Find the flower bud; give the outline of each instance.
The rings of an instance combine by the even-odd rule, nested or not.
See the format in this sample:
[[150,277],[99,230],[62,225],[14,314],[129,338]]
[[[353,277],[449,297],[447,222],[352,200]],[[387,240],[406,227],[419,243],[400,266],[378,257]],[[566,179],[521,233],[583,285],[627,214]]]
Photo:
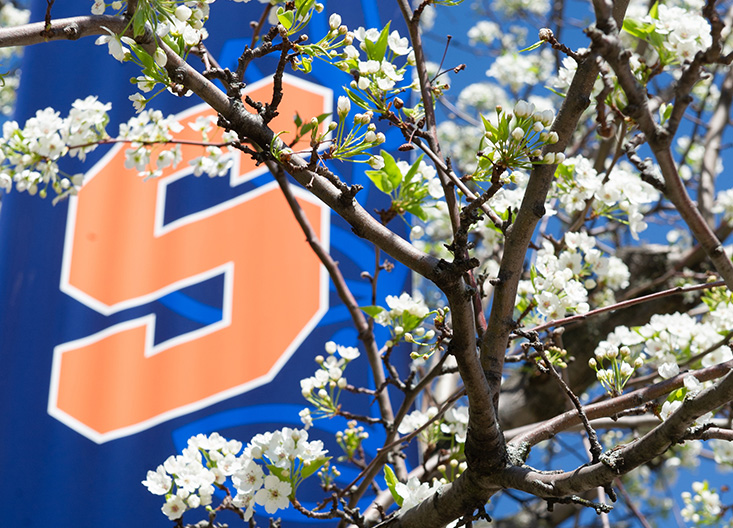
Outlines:
[[516,103],[514,107],[514,111],[515,115],[519,118],[523,118],[529,116],[531,113],[531,107],[529,102],[521,100]]
[[165,66],[167,62],[167,57],[165,53],[161,48],[157,48],[154,53],[154,60],[157,65],[161,67]]
[[341,24],[341,16],[337,13],[333,13],[329,18],[329,25],[332,30],[334,30],[338,29]]
[[349,112],[351,108],[351,103],[349,98],[345,96],[339,96],[337,106],[337,112],[339,119],[343,119]]
[[191,9],[185,5],[179,5],[175,10],[174,14],[176,18],[180,21],[184,22],[188,20],[192,13]]
[[545,126],[550,127],[554,120],[554,113],[551,109],[547,109],[541,112],[541,121]]
[[384,160],[382,156],[376,155],[370,157],[368,161],[369,164],[373,169],[378,170],[382,169],[385,165]]

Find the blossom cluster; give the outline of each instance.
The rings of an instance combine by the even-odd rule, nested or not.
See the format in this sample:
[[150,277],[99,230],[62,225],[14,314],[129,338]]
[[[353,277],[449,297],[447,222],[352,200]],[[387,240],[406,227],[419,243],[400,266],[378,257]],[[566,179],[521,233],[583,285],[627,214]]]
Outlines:
[[325,349],[328,355],[324,358],[321,354],[314,359],[320,366],[312,376],[300,380],[302,396],[315,407],[314,413],[307,407],[300,412],[301,420],[307,429],[312,425],[313,413],[318,417],[324,417],[335,416],[339,409],[339,399],[341,392],[348,384],[343,372],[349,363],[360,356],[358,348],[339,345],[332,341],[325,344]]
[[428,422],[433,422],[420,433],[421,440],[430,446],[443,439],[450,439],[451,445],[465,444],[468,425],[468,406],[458,406],[448,409],[440,419],[434,420],[438,413],[437,407],[432,406],[423,411],[417,409],[406,415],[398,427],[398,432],[404,435],[409,434],[424,426]]
[[262,506],[268,514],[274,514],[278,509],[287,509],[299,483],[319,469],[328,460],[321,441],[308,441],[307,431],[284,428],[275,432],[256,435],[240,455],[242,443],[235,440],[227,440],[215,432],[208,436],[201,434],[190,438],[181,455],[171,456],[154,471],[148,471],[146,479],[142,482],[152,494],[165,496],[165,502],[161,510],[171,520],[179,519],[188,510],[211,505],[216,487],[228,492],[226,485],[229,478],[236,492],[231,504],[242,509],[243,518],[249,521],[255,510],[255,505]]
[[699,14],[678,6],[668,6],[663,3],[659,3],[649,16],[642,21],[653,26],[655,33],[664,37],[663,44],[663,50],[667,52],[671,58],[666,60],[665,53],[660,53],[662,60],[666,62],[681,62],[692,59],[697,52],[707,49],[712,43],[710,23]]
[[[273,514],[280,509],[286,509],[300,482],[317,471],[328,459],[321,440],[308,441],[308,431],[286,428],[277,431],[255,435],[243,452],[241,465],[231,478],[237,493],[232,502],[236,506],[244,509],[244,519],[249,520],[253,514],[255,505],[263,506],[267,514]],[[260,461],[270,472],[266,476],[261,466],[255,461]]]
[[[145,9],[137,8],[132,15],[131,25],[134,36],[140,36],[147,27],[152,27],[158,40],[180,56],[185,56],[191,48],[198,45],[209,36],[204,25],[209,16],[209,5],[214,0],[193,0],[181,2],[174,0],[156,0],[145,4]],[[143,92],[148,92],[159,83],[171,90],[176,86],[169,78],[165,68],[168,58],[163,48],[159,46],[151,53],[141,46],[130,36],[117,34],[104,27],[107,33],[96,40],[96,45],[107,45],[109,54],[120,62],[133,61],[141,68],[142,75],[130,80]],[[93,14],[102,15],[109,9],[117,15],[127,10],[127,3],[119,0],[107,3],[103,0],[94,0],[91,10]],[[159,92],[148,98],[137,92],[129,97],[138,112],[144,109],[146,105]],[[183,90],[175,92],[181,94]]]
[[[589,366],[596,371],[596,376],[602,387],[609,393],[614,396],[622,393],[624,387],[635,371],[644,364],[642,356],[631,361],[631,351],[628,346],[616,347],[617,346],[598,347],[595,352],[595,357],[589,360]],[[610,362],[608,368],[604,368],[606,360]]]
[[545,49],[538,53],[533,54],[514,52],[507,52],[496,58],[486,73],[487,76],[495,79],[501,84],[507,86],[512,93],[518,95],[524,86],[540,84],[551,76],[554,61],[551,50]]
[[627,224],[633,237],[638,240],[638,234],[648,228],[643,214],[647,205],[656,202],[659,198],[659,192],[647,182],[643,181],[628,163],[620,162],[607,174],[599,174],[588,159],[580,156],[566,159],[558,168],[551,196],[557,198],[563,209],[570,214],[584,213],[587,208],[596,216],[601,216]]
[[365,431],[363,426],[358,426],[356,420],[350,420],[347,424],[347,428],[343,431],[338,431],[335,436],[337,442],[344,452],[347,460],[352,460],[355,456],[360,448],[363,441],[369,437],[369,433]]
[[[544,242],[541,249],[537,251],[535,262],[531,269],[530,280],[520,281],[518,293],[517,306],[523,311],[529,308],[531,303],[535,304],[539,319],[560,319],[568,313],[582,314],[590,309],[590,300],[595,302],[613,300],[613,291],[628,285],[630,275],[627,266],[617,257],[604,255],[602,251],[596,247],[596,239],[584,232],[567,232],[564,238],[565,248],[559,251],[548,241]],[[589,291],[593,291],[593,299],[589,298]]]
[[90,96],[85,99],[75,101],[67,117],[62,118],[58,112],[50,108],[37,111],[35,116],[29,119],[22,128],[14,121],[8,121],[3,124],[3,135],[0,147],[0,189],[11,190],[14,183],[16,190],[46,197],[49,187],[56,193],[57,199],[75,193],[83,178],[81,174],[73,175],[65,174],[59,167],[58,162],[65,154],[84,160],[87,154],[95,149],[99,142],[108,138],[105,128],[109,120],[108,113],[112,105],[99,102],[96,97]]
[[[353,45],[345,46],[341,60],[335,65],[345,71],[350,71],[355,69],[358,73],[358,79],[352,82],[351,88],[358,91],[368,98],[367,92],[386,93],[394,89],[396,83],[403,80],[407,64],[414,63],[414,55],[406,37],[401,37],[397,30],[389,31],[389,23],[384,29],[368,28],[360,27],[353,31],[354,38],[358,43],[358,48]],[[397,57],[406,57],[405,62],[400,66],[395,66],[394,61]],[[362,57],[362,50],[366,56]]]
[[[362,113],[356,113],[353,118],[353,125],[347,130],[346,119],[351,110],[351,100],[345,96],[339,96],[337,103],[337,110],[338,124],[331,124],[331,129],[335,128],[335,136],[332,141],[332,145],[328,152],[328,157],[335,159],[353,159],[373,147],[384,143],[386,139],[384,133],[377,131],[376,126],[372,121],[373,115],[372,110]],[[374,157],[370,157],[368,161],[372,167],[375,167]]]
[[389,310],[379,306],[361,308],[372,316],[378,324],[390,328],[392,337],[385,345],[391,347],[403,340],[414,342],[416,337],[431,340],[434,336],[434,330],[426,331],[421,325],[431,312],[422,298],[414,298],[404,291],[400,296],[387,296],[385,300]]
[[[706,367],[733,360],[733,353],[727,346],[720,346],[723,336],[727,334],[733,322],[733,305],[727,295],[722,298],[714,292],[705,293],[709,311],[701,317],[678,313],[653,315],[647,324],[632,328],[619,326],[597,345],[595,356],[607,356],[609,352],[631,349],[637,357],[643,359],[644,364],[656,368],[658,375],[665,380],[680,374],[682,364]],[[684,377],[684,387],[670,395],[659,410],[659,416],[665,420],[681,406],[685,398],[694,396],[709,384],[700,382],[693,375],[689,374]],[[713,413],[707,413],[696,420],[696,424],[704,424],[712,419]],[[721,450],[720,455],[721,459],[732,460],[731,453]]]
[[216,433],[209,436],[198,435],[189,439],[187,446],[180,455],[172,455],[154,471],[148,471],[146,480],[142,482],[154,495],[164,495],[166,500],[162,508],[163,513],[171,520],[179,519],[186,510],[193,509],[211,504],[216,484],[221,485],[238,469],[239,463],[237,455],[242,448],[242,443],[234,440],[228,441]]
[[[703,388],[703,384],[692,374],[688,374],[683,378],[684,388],[670,394],[659,410],[659,416],[662,420],[666,420],[676,411],[680,408],[687,397],[693,397],[699,393]],[[702,425],[708,423],[713,417],[713,413],[709,412],[702,415],[695,420],[693,424]]]
[[537,112],[534,104],[520,99],[514,106],[513,112],[507,112],[500,106],[496,107],[496,120],[482,116],[484,132],[478,147],[478,170],[471,176],[476,180],[481,180],[490,176],[496,168],[515,170],[527,170],[532,168],[533,163],[544,163],[551,164],[562,163],[565,159],[564,153],[549,152],[543,155],[542,148],[547,145],[551,145],[558,142],[558,134],[550,129],[554,120],[554,112],[550,109]]
[[725,346],[713,348],[729,330],[733,321],[733,303],[720,303],[702,319],[679,313],[669,314],[654,314],[646,325],[630,329],[624,326],[619,326],[603,341],[599,343],[597,351],[623,345],[639,349],[657,369],[660,376],[667,379],[680,373],[679,364],[706,351],[699,361],[702,367],[712,366],[733,359],[733,352]]
[[425,482],[421,482],[415,477],[411,477],[406,483],[398,482],[395,486],[395,492],[401,498],[401,502],[400,506],[403,510],[407,510],[416,506],[433,495],[436,491],[442,487],[442,483],[436,480],[431,484]]
[[170,116],[166,118],[160,110],[146,110],[133,117],[127,123],[120,124],[119,138],[131,142],[130,147],[125,152],[125,167],[129,169],[135,169],[141,177],[156,177],[162,175],[162,169],[168,166],[176,166],[181,159],[180,149],[176,147],[172,149],[161,149],[159,145],[174,140],[174,134],[179,132],[183,129],[182,125]]
[[721,500],[716,490],[710,488],[708,481],[696,481],[692,483],[691,487],[694,494],[688,491],[682,492],[681,496],[684,503],[684,507],[680,512],[683,518],[686,522],[690,522],[698,526],[709,525],[717,525],[720,520],[720,515],[723,513]]
[[410,213],[422,221],[427,220],[428,216],[426,209],[433,204],[443,196],[443,190],[434,167],[424,162],[422,154],[411,164],[396,159],[386,151],[382,150],[379,155],[372,156],[369,161],[374,170],[369,170],[365,173],[379,190],[389,195],[391,199],[391,203],[388,216],[382,216],[382,220],[386,222],[394,216]]

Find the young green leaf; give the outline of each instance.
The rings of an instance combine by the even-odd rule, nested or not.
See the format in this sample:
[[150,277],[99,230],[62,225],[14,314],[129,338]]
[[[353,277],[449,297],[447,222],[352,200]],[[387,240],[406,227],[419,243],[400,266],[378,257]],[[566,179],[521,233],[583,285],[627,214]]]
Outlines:
[[378,306],[365,306],[359,308],[371,317],[374,318],[384,311],[386,310],[382,307]]
[[285,29],[289,31],[293,24],[294,20],[294,15],[293,11],[286,11],[282,6],[277,9],[277,15],[278,21],[282,24]]
[[396,485],[398,481],[395,474],[393,470],[390,466],[385,464],[384,469],[385,477],[385,481],[391,494],[394,499],[396,504],[401,507],[404,499],[396,492]]
[[390,183],[392,189],[398,188],[402,182],[403,176],[393,156],[382,149],[380,153],[384,160],[385,167],[381,170],[385,172]]
[[303,467],[301,471],[301,477],[303,480],[307,478],[315,473],[328,461],[333,457],[322,457],[312,461],[309,465]]
[[386,172],[382,169],[383,170],[369,170],[365,171],[365,173],[375,185],[379,190],[389,195],[394,189]]
[[520,49],[518,53],[520,53],[532,51],[538,48],[542,45],[544,41],[541,40],[537,42],[528,47],[521,50]]
[[385,57],[388,41],[390,22],[387,22],[386,26],[382,30],[376,42],[372,42],[366,38],[364,42],[368,59],[374,60],[381,62]]

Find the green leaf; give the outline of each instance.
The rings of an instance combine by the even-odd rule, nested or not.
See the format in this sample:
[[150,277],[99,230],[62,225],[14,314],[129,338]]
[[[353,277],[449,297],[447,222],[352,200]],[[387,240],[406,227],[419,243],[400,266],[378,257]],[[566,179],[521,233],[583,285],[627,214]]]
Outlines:
[[425,154],[421,154],[413,164],[405,175],[403,181],[403,186],[409,184],[414,176],[417,172],[420,163],[424,155]]
[[395,189],[402,183],[403,177],[402,173],[397,164],[393,156],[382,149],[380,153],[384,160],[385,165],[382,171],[386,173],[392,188]]
[[668,396],[667,401],[683,401],[687,393],[687,389],[684,387],[682,387],[673,392]]
[[560,96],[561,98],[565,98],[566,96],[567,95],[563,93],[556,90],[551,87],[545,86],[545,88],[556,95]]
[[540,46],[545,42],[541,40],[537,42],[528,47],[521,50],[520,49],[518,53],[529,52],[534,50],[540,47]]
[[305,18],[305,16],[308,12],[315,4],[315,0],[296,0],[296,18],[300,19]]
[[312,461],[309,465],[303,467],[301,471],[301,478],[305,479],[312,475],[316,472],[328,461],[333,457],[322,457]]
[[286,30],[290,30],[293,24],[294,19],[294,15],[292,11],[285,11],[282,6],[277,9],[277,17],[279,22],[284,26]]
[[145,14],[142,12],[137,12],[133,18],[133,32],[134,36],[138,36],[143,34],[145,30],[145,26],[146,20]]
[[370,110],[370,105],[363,99],[355,93],[348,88],[344,88],[345,92],[346,92],[348,97],[357,105],[362,108],[366,110]]
[[656,1],[655,2],[650,9],[649,14],[653,19],[658,19],[658,13],[659,3],[660,2]]
[[669,104],[664,108],[663,117],[662,115],[663,121],[667,121],[671,116],[674,106],[673,104]]
[[641,39],[645,40],[654,29],[654,24],[648,24],[632,19],[624,19],[622,29],[631,35]]
[[387,194],[391,193],[394,188],[391,183],[386,172],[383,170],[366,170],[365,173],[375,185],[379,190]]
[[140,46],[136,44],[129,44],[130,48],[135,54],[142,64],[144,69],[149,70],[155,71],[156,65],[153,58]]
[[269,469],[270,474],[274,475],[280,480],[285,482],[289,482],[289,478],[285,477],[284,474],[286,468],[280,468],[274,465],[267,465],[268,471]]
[[359,308],[371,317],[374,318],[385,310],[383,307],[377,306],[365,306]]
[[424,211],[419,203],[414,203],[404,208],[406,211],[416,216],[423,221],[428,221],[428,214]]
[[309,74],[312,70],[312,61],[310,58],[306,57],[301,57],[300,69],[306,74]]
[[404,499],[396,492],[396,485],[398,481],[395,474],[393,470],[389,465],[385,464],[384,469],[385,477],[385,481],[397,505],[401,507]]
[[372,43],[368,38],[364,42],[368,59],[374,60],[381,62],[384,58],[387,49],[390,23],[389,21],[382,30],[376,42]]
[[300,128],[303,123],[302,118],[298,115],[300,114],[296,112],[294,119],[294,122],[297,128]]
[[487,119],[482,115],[481,114],[481,118],[486,132],[488,132],[494,136],[496,136],[497,132],[497,129],[492,125],[488,119]]

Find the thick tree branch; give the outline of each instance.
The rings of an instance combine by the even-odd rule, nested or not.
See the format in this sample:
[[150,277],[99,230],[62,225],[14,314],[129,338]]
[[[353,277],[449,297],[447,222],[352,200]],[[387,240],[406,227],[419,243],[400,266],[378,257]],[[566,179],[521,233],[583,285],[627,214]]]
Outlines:
[[[592,420],[598,418],[612,416],[625,410],[640,406],[655,399],[666,395],[684,385],[684,378],[692,373],[699,381],[707,381],[727,375],[733,368],[733,361],[729,361],[694,371],[682,373],[669,379],[608,400],[585,406],[584,410],[587,417]],[[505,432],[505,436],[510,439],[510,444],[517,446],[523,445],[530,447],[550,438],[572,426],[580,425],[581,421],[576,411],[568,411],[556,417],[541,423],[526,426]]]
[[600,463],[580,467],[572,471],[552,474],[543,473],[524,467],[508,467],[498,479],[503,486],[518,489],[542,497],[565,497],[579,494],[595,487],[607,485],[619,476],[625,474],[665,452],[672,445],[683,440],[688,433],[688,429],[696,419],[733,399],[733,373],[729,368],[729,372],[713,386],[704,390],[694,398],[687,399],[681,407],[663,422],[638,440],[622,446],[604,454]]
[[0,28],[0,48],[15,46],[26,46],[60,40],[76,40],[82,37],[108,34],[104,27],[115,33],[119,34],[126,30],[129,21],[121,17],[106,15],[91,15],[52,20],[49,29],[43,33],[46,28],[45,22],[40,22],[19,26]]

